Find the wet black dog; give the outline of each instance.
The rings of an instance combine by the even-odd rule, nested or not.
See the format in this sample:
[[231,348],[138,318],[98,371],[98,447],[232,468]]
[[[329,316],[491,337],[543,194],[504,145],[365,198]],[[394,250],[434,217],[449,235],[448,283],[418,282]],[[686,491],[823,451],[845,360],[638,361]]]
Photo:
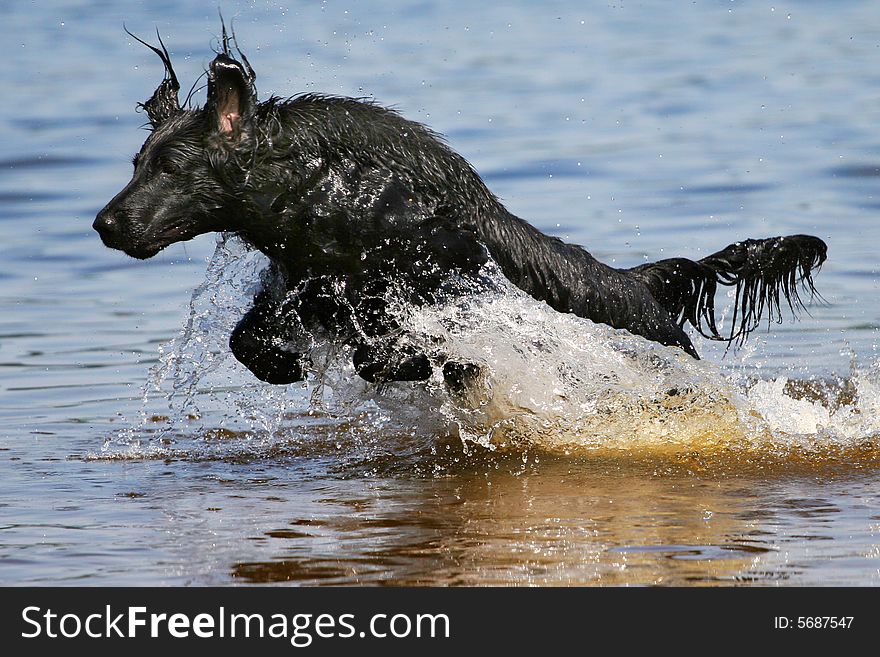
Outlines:
[[[271,273],[249,312],[239,322],[229,342],[234,355],[259,378],[276,384],[303,380],[308,368],[311,331],[320,329],[351,346],[355,368],[367,381],[426,380],[437,365],[456,386],[471,372],[469,364],[435,362],[405,346],[389,304],[427,304],[436,301],[452,271],[478,281],[481,268],[491,257],[512,283],[561,312],[572,313],[699,355],[682,327],[686,321],[711,340],[741,340],[757,326],[764,311],[778,321],[783,301],[794,309],[801,305],[797,287],[814,293],[811,272],[825,260],[826,246],[819,238],[802,235],[738,242],[697,262],[677,257],[628,269],[608,268],[580,247],[546,235],[507,211],[470,166],[428,129],[374,103],[354,99],[314,95],[257,102],[252,66],[239,50],[234,58],[224,29],[221,48],[208,70],[207,102],[203,108],[180,108],[178,86],[165,45],[152,49],[163,59],[166,77],[144,106],[153,130],[134,160],[133,180],[98,213],[94,226],[105,244],[137,258],[149,258],[168,245],[211,231],[232,231],[271,258]],[[722,337],[715,326],[713,300],[717,284],[737,286],[731,333]]]

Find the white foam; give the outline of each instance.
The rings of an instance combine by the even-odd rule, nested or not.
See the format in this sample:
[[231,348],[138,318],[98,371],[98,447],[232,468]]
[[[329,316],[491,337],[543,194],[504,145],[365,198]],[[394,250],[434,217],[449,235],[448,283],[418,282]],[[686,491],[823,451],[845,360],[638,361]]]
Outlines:
[[[355,375],[349,350],[318,336],[312,358],[319,365],[306,383],[277,386],[260,383],[228,353],[228,335],[250,305],[266,260],[234,239],[220,238],[203,283],[193,294],[189,319],[178,337],[162,347],[145,396],[141,421],[108,442],[105,450],[144,449],[144,442],[167,440],[169,435],[199,436],[208,428],[232,429],[263,445],[281,435],[308,440],[311,426],[304,418],[320,416],[348,431],[372,436],[405,434],[429,441],[451,433],[488,447],[526,443],[563,451],[600,448],[694,450],[731,446],[829,444],[847,444],[880,434],[880,378],[875,367],[852,372],[856,393],[850,402],[835,407],[828,400],[791,397],[784,378],[746,383],[747,364],[734,376],[726,376],[711,362],[694,360],[682,352],[572,315],[559,313],[515,288],[491,264],[485,272],[494,285],[492,291],[456,298],[438,306],[398,309],[398,318],[414,346],[436,360],[435,372],[428,382],[372,385]],[[444,357],[481,366],[485,376],[464,395],[451,394],[443,382],[440,365]],[[163,421],[149,420],[161,405]]]

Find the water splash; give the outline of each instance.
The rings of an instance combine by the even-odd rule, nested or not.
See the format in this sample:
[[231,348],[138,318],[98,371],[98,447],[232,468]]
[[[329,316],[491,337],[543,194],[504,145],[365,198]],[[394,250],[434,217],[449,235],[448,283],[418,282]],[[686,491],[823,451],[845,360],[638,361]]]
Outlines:
[[680,351],[568,314],[559,313],[515,288],[491,263],[484,272],[491,288],[474,294],[458,294],[438,306],[397,308],[397,318],[413,346],[439,363],[445,358],[479,365],[483,374],[464,394],[449,391],[438,365],[427,382],[373,385],[356,376],[348,349],[316,335],[312,357],[316,369],[306,382],[279,387],[259,382],[231,356],[226,342],[236,322],[249,308],[268,260],[233,238],[221,235],[203,283],[193,292],[188,320],[178,336],[160,348],[160,360],[151,373],[139,422],[106,442],[102,457],[228,457],[283,453],[346,454],[358,459],[377,454],[435,453],[443,440],[457,440],[484,450],[537,449],[560,454],[634,453],[645,454],[722,453],[787,455],[855,450],[875,454],[880,430],[880,369],[852,367],[851,377],[843,381],[761,380],[747,367],[748,351],[730,374],[708,361],[696,361]]

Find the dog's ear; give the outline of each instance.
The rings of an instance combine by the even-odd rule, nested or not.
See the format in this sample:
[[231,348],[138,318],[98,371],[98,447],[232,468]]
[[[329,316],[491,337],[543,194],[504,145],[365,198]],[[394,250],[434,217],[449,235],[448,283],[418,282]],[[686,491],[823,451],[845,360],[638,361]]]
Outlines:
[[226,53],[219,53],[209,66],[207,100],[206,107],[219,134],[233,141],[237,141],[248,129],[254,106],[256,93],[254,83],[255,75],[245,59],[243,64],[234,59]]
[[133,38],[149,48],[159,56],[165,66],[165,77],[149,100],[138,105],[144,108],[154,129],[180,110],[178,96],[179,84],[171,63],[169,54],[157,30],[157,35],[161,49],[153,46],[134,35],[123,26],[125,31]]

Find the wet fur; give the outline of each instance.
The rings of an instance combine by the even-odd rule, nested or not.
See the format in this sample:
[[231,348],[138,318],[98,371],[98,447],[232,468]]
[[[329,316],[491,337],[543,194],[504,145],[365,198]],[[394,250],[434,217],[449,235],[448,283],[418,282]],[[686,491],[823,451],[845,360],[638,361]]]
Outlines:
[[[436,364],[452,385],[459,385],[475,372],[470,364],[433,362],[408,346],[388,305],[435,303],[453,271],[479,284],[481,268],[491,257],[512,283],[561,312],[570,312],[699,355],[682,327],[686,321],[710,339],[742,340],[757,326],[764,311],[778,319],[782,304],[799,307],[798,286],[814,293],[811,272],[825,260],[826,245],[817,238],[803,235],[738,242],[698,262],[677,258],[620,270],[600,263],[583,248],[546,235],[506,210],[469,164],[426,127],[366,100],[309,94],[287,99],[257,100],[253,71],[244,55],[234,58],[224,29],[221,51],[210,65],[207,103],[204,108],[180,108],[177,99],[178,84],[166,49],[150,46],[164,61],[167,76],[144,106],[153,130],[135,159],[133,179],[98,215],[94,223],[105,244],[139,258],[149,258],[167,245],[210,231],[233,231],[272,260],[263,288],[229,340],[233,354],[259,378],[276,384],[300,380],[308,374],[310,336],[319,329],[352,346],[353,365],[362,377],[372,381],[427,379]],[[719,334],[714,315],[714,295],[718,284],[736,286],[736,314],[728,336]]]

